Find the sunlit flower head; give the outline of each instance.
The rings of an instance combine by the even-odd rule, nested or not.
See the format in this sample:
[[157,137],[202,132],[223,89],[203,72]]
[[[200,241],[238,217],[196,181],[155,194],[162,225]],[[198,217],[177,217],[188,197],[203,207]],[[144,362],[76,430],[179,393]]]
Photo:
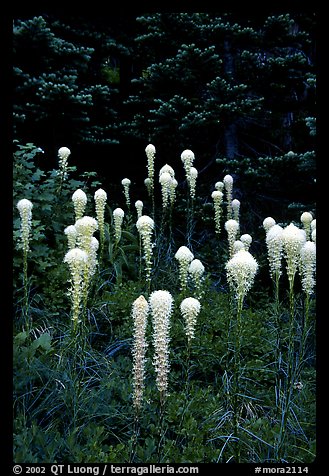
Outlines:
[[201,309],[201,305],[198,299],[191,297],[187,297],[181,302],[180,306],[180,310],[185,321],[185,331],[189,342],[195,338],[195,328],[197,320],[197,316],[199,315]]
[[268,232],[270,228],[276,224],[276,221],[271,217],[266,217],[263,222],[263,226],[266,232]]
[[87,202],[87,196],[83,190],[79,189],[78,189],[72,194],[72,199],[74,207],[75,215],[76,220],[82,218],[84,213]]
[[242,300],[246,294],[251,288],[253,284],[255,276],[258,270],[258,264],[256,260],[248,251],[242,249],[233,255],[233,256],[226,264],[227,277],[229,284],[235,292],[236,298]]

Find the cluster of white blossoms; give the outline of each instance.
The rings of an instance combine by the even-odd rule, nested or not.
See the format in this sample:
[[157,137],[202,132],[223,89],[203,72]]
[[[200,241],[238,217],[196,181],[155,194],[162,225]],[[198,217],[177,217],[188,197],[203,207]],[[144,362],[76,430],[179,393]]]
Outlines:
[[196,297],[200,300],[203,294],[202,286],[203,282],[205,269],[203,264],[202,263],[199,259],[193,259],[190,263],[188,270],[188,273],[192,280],[194,284]]
[[211,195],[214,203],[215,219],[215,232],[216,234],[220,234],[221,228],[220,223],[222,211],[221,207],[224,195],[222,191],[218,189],[214,190]]
[[266,234],[266,244],[268,253],[268,257],[270,272],[272,279],[278,279],[281,274],[281,269],[283,249],[283,240],[282,236],[283,232],[283,229],[280,225],[274,224],[268,230]]
[[134,328],[133,335],[134,337],[132,350],[133,362],[133,405],[137,411],[141,408],[144,386],[145,364],[146,360],[145,356],[147,347],[148,345],[145,338],[149,308],[148,302],[143,295],[142,295],[133,302],[132,308],[133,328]]
[[75,215],[75,220],[81,219],[84,215],[85,209],[87,202],[87,196],[83,190],[79,189],[78,189],[72,194],[72,199],[74,207]]
[[169,346],[170,338],[169,334],[170,326],[170,321],[173,305],[173,299],[170,293],[164,290],[159,290],[151,293],[149,300],[152,318],[153,332],[153,338],[154,352],[153,363],[156,374],[156,384],[159,391],[162,402],[166,395],[168,384],[168,375],[170,366],[169,357]]
[[313,293],[316,282],[315,278],[316,262],[316,245],[314,241],[306,241],[302,246],[300,250],[300,263],[299,268],[301,276],[302,286],[303,289],[306,294],[310,295]]
[[195,156],[193,152],[191,150],[185,149],[181,154],[181,158],[186,175],[187,182],[190,183],[190,170],[193,165],[194,159],[195,161]]
[[179,264],[179,277],[181,290],[182,290],[186,289],[187,285],[187,281],[189,268],[190,264],[194,258],[194,257],[193,253],[189,250],[189,248],[185,246],[181,246],[177,251],[175,255],[175,257],[177,260]]
[[244,243],[240,240],[235,240],[233,244],[233,254],[234,254],[238,251],[242,249],[246,249]]
[[225,175],[223,179],[224,187],[226,193],[227,207],[227,220],[230,220],[232,217],[232,204],[233,184],[233,178],[232,176],[228,174],[229,175]]
[[114,230],[115,238],[115,242],[118,243],[120,242],[122,231],[122,225],[124,216],[124,212],[121,208],[117,207],[113,212]]
[[149,143],[145,149],[145,150],[147,158],[147,164],[148,176],[145,180],[144,182],[147,187],[149,194],[151,194],[154,187],[154,165],[156,150],[154,145]]
[[176,188],[178,184],[177,180],[175,178],[175,173],[173,168],[166,163],[159,171],[159,182],[161,186],[162,200],[162,204],[163,208],[167,208],[168,204],[173,205],[175,198]]
[[29,242],[31,230],[32,220],[32,210],[33,206],[32,202],[27,199],[21,199],[17,204],[17,208],[19,212],[21,220],[20,233],[21,246],[25,255],[29,250]]
[[131,183],[131,180],[127,178],[123,178],[125,179],[122,179],[121,184],[123,185],[124,193],[126,201],[127,207],[129,210],[130,206],[130,193],[129,191]]
[[263,226],[265,230],[266,234],[268,232],[270,228],[276,224],[276,222],[272,217],[268,217],[263,220]]
[[237,199],[233,199],[231,204],[233,215],[233,219],[235,219],[239,224],[240,207],[241,205],[239,200]]
[[228,235],[229,250],[229,254],[231,258],[232,257],[234,253],[234,243],[236,240],[237,235],[239,230],[239,224],[236,220],[232,219],[230,219],[225,222],[225,229]]
[[142,216],[143,212],[143,202],[141,200],[137,200],[135,203],[135,207],[137,212],[137,219],[138,219]]
[[98,240],[93,235],[98,228],[98,224],[95,218],[88,216],[84,216],[75,221],[75,225],[70,225],[65,228],[64,232],[67,237],[69,250],[65,255],[64,260],[69,266],[71,277],[71,293],[74,327],[79,321],[80,304],[83,297],[86,303],[88,293],[88,289],[90,280],[95,273],[98,264],[97,253],[99,246]]
[[94,275],[97,265],[97,257],[98,241],[93,235],[98,228],[98,224],[96,219],[89,216],[85,216],[76,221],[75,225],[74,225],[77,233],[76,242],[78,247],[82,250],[86,252],[88,257],[86,269],[85,280],[86,280],[85,285],[87,288],[88,284],[88,280]]
[[303,212],[300,218],[301,221],[303,225],[306,235],[306,239],[309,240],[310,240],[311,236],[311,224],[313,220],[313,215],[309,212]]
[[306,235],[305,230],[300,229],[292,223],[291,223],[283,229],[282,235],[284,256],[285,256],[287,273],[290,285],[291,286],[294,280],[295,275],[297,271],[300,257],[300,252],[302,247],[306,241]]
[[185,330],[188,340],[188,344],[195,336],[195,328],[197,320],[197,316],[200,314],[201,305],[198,299],[191,297],[187,297],[181,302],[180,306],[180,310],[185,321]]
[[62,147],[58,150],[59,164],[59,175],[61,175],[62,180],[65,180],[67,176],[67,168],[68,158],[71,153],[70,149],[66,147]]
[[217,181],[215,184],[215,190],[220,191],[222,192],[224,188],[224,183],[221,181]]
[[69,250],[70,250],[76,247],[77,235],[77,231],[75,226],[73,225],[68,225],[64,230],[64,232],[67,237],[68,242],[68,246]]
[[246,251],[248,251],[252,242],[252,236],[249,234],[244,234],[240,236],[240,240],[243,244]]
[[255,276],[258,270],[258,264],[255,258],[247,250],[241,249],[233,255],[233,257],[227,262],[226,267],[228,283],[234,292],[237,299],[242,301],[247,293],[251,288],[253,284]]
[[73,315],[72,316],[72,320],[75,328],[80,321],[79,318],[81,302],[83,294],[84,286],[84,281],[85,271],[88,261],[88,254],[83,250],[79,248],[73,248],[67,252],[64,258],[64,262],[68,264],[71,276],[71,288],[70,292],[71,294]]
[[196,168],[191,166],[190,171],[189,179],[190,195],[193,200],[195,198],[196,188],[196,181],[198,176],[198,172]]
[[100,234],[101,243],[104,242],[105,238],[105,223],[104,221],[105,209],[107,198],[107,194],[104,190],[100,188],[100,189],[96,190],[94,194],[95,207],[96,211],[97,220]]
[[152,241],[152,236],[154,228],[154,222],[152,218],[146,215],[143,215],[137,220],[136,225],[137,229],[141,237],[143,246],[145,263],[146,277],[146,281],[150,282],[151,278],[152,260],[152,250],[153,246]]

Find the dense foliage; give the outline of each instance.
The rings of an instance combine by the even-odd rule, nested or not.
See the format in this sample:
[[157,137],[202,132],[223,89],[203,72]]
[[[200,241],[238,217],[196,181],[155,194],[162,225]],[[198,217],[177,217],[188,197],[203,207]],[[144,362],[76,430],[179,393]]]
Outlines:
[[[201,197],[197,186],[194,207],[184,187],[178,187],[174,205],[167,210],[156,197],[154,212],[155,225],[151,265],[151,281],[147,280],[142,244],[136,226],[137,214],[123,192],[120,204],[125,214],[119,240],[114,219],[116,204],[108,200],[105,211],[105,240],[99,250],[97,270],[89,284],[87,299],[79,308],[80,321],[75,328],[72,296],[73,282],[66,261],[68,246],[64,230],[75,223],[75,209],[72,197],[76,190],[84,190],[88,200],[84,214],[95,217],[94,194],[101,184],[95,177],[79,173],[71,164],[63,177],[59,168],[48,173],[41,167],[46,155],[32,144],[18,147],[15,153],[15,246],[14,387],[14,461],[19,462],[120,462],[204,463],[243,462],[312,462],[315,456],[314,294],[308,300],[298,277],[290,291],[286,274],[280,279],[279,301],[274,298],[266,255],[265,234],[260,222],[258,230],[245,229],[243,202],[240,217],[240,234],[250,232],[254,239],[251,249],[259,264],[258,275],[240,310],[227,280],[225,266],[229,258],[228,235],[224,229],[227,201],[223,202],[221,234],[216,236],[211,197]],[[146,330],[147,350],[145,366],[144,394],[139,412],[135,412],[133,392],[134,373],[133,360],[134,329],[132,315],[133,302],[141,295],[147,298],[157,289],[170,291],[174,302],[170,323],[168,394],[163,402],[157,389],[152,357],[154,329],[150,317]],[[189,244],[195,257],[204,264],[205,274],[199,285],[190,277],[183,288],[176,253],[180,246]],[[20,223],[16,205],[21,196],[33,203],[26,277],[23,273],[23,260]],[[181,303],[188,296],[198,297],[201,307],[194,332],[195,338],[189,343],[186,333],[186,322],[180,310]],[[143,214],[152,214],[152,201],[145,189]]]
[[312,463],[316,457],[315,312],[316,175],[315,60],[315,16],[310,13],[151,13],[88,17],[44,14],[15,18],[13,31],[14,125],[13,163],[14,401],[14,461],[18,463],[102,463]]

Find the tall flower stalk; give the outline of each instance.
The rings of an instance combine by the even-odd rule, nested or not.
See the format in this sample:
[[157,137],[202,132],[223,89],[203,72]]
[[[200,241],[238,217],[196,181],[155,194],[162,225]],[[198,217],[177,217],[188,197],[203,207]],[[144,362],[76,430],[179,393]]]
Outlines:
[[299,382],[301,370],[304,360],[306,354],[307,340],[312,327],[310,320],[310,308],[311,298],[313,294],[316,283],[315,275],[316,267],[316,244],[312,241],[306,241],[302,246],[300,252],[300,272],[302,284],[302,288],[305,296],[304,303],[304,320],[300,346],[298,366],[296,378]]
[[79,248],[73,248],[67,252],[64,258],[64,262],[68,264],[71,276],[71,286],[70,293],[72,305],[72,337],[76,336],[78,330],[78,326],[81,321],[80,316],[81,311],[81,307],[84,291],[84,281],[85,269],[87,265],[88,260],[88,256],[86,252]]
[[126,203],[128,211],[129,213],[130,209],[130,190],[131,180],[127,178],[124,178],[121,182],[123,186]]
[[266,243],[268,255],[269,270],[273,285],[274,293],[274,327],[275,335],[274,362],[276,367],[275,378],[276,382],[275,391],[277,405],[276,406],[278,413],[281,407],[282,372],[281,368],[282,364],[281,333],[281,310],[279,294],[279,282],[282,271],[283,243],[282,235],[283,233],[283,229],[280,225],[274,224],[268,228],[266,235]]
[[194,258],[194,257],[193,253],[189,250],[189,248],[185,246],[181,246],[177,251],[175,255],[175,257],[179,264],[179,272],[180,288],[182,292],[186,290],[187,286],[187,281],[189,268],[190,264]]
[[136,226],[141,238],[144,253],[145,267],[146,281],[148,294],[150,291],[151,280],[152,260],[152,250],[153,246],[152,241],[152,236],[154,228],[154,222],[152,218],[146,215],[142,215],[136,222]]
[[149,306],[147,301],[143,295],[135,300],[132,307],[133,329],[133,346],[132,350],[133,362],[133,403],[135,410],[136,419],[138,419],[141,409],[143,397],[144,385],[145,363],[145,356],[147,347],[146,336],[145,336],[147,324],[147,319],[149,310]]
[[188,187],[187,198],[187,230],[186,239],[189,247],[192,247],[192,240],[194,221],[193,223],[194,211],[194,203],[195,195],[196,179],[198,174],[197,169],[193,168],[193,163],[195,159],[194,153],[191,150],[187,149],[181,153],[181,158],[185,172]]
[[28,274],[27,270],[28,266],[28,253],[30,250],[29,242],[31,233],[32,219],[32,210],[33,206],[32,202],[26,199],[21,199],[17,204],[17,208],[19,212],[21,220],[20,234],[21,246],[23,253],[23,287],[24,291],[23,310],[23,314],[25,325],[27,332],[30,328],[29,315],[28,310],[29,306],[28,299],[29,292],[28,291]]
[[232,219],[230,219],[226,221],[224,226],[228,236],[228,238],[229,256],[232,257],[234,253],[234,243],[236,240],[237,235],[239,230],[239,224],[236,220]]
[[68,159],[71,153],[70,149],[66,147],[61,147],[58,151],[59,165],[59,169],[58,173],[59,179],[59,186],[57,191],[60,196],[62,188],[62,187],[65,180],[67,179]]
[[219,190],[216,190],[212,192],[211,196],[213,200],[214,205],[215,219],[215,232],[218,236],[219,235],[221,231],[221,219],[222,211],[221,207],[223,199],[223,192]]
[[235,299],[236,305],[234,332],[234,350],[233,363],[232,398],[233,423],[234,429],[233,431],[236,443],[235,452],[236,462],[240,462],[239,423],[239,401],[240,385],[241,363],[242,318],[243,303],[246,295],[251,288],[253,284],[255,276],[258,270],[258,264],[254,257],[246,250],[242,249],[233,255],[226,265],[227,279],[232,293]]
[[168,376],[170,367],[169,354],[169,347],[170,337],[169,333],[170,329],[170,318],[172,313],[173,303],[173,299],[170,293],[165,290],[153,291],[150,296],[149,301],[152,319],[153,333],[153,342],[154,350],[153,363],[156,375],[156,385],[159,392],[160,399],[159,432],[158,458],[160,458],[164,435],[164,412],[165,404],[168,392]]
[[105,242],[105,208],[107,200],[107,193],[101,188],[95,191],[94,197],[96,213],[99,232],[100,242],[100,260],[103,255],[104,246]]
[[114,230],[115,240],[116,246],[120,242],[122,233],[122,226],[124,215],[124,211],[120,208],[116,208],[113,212]]
[[224,187],[226,194],[227,214],[227,220],[229,220],[233,218],[232,205],[233,183],[233,178],[232,176],[228,174],[223,179]]
[[75,226],[77,233],[77,246],[87,254],[87,259],[84,270],[83,289],[83,309],[85,315],[87,307],[88,296],[91,280],[95,272],[97,264],[97,251],[99,244],[97,239],[93,235],[98,228],[98,223],[93,217],[85,216],[75,222]]
[[145,184],[147,187],[148,192],[151,199],[152,207],[152,216],[154,219],[155,213],[155,209],[154,186],[154,166],[156,151],[155,146],[152,144],[148,144],[146,148],[145,147],[145,151],[147,158],[147,166],[148,176],[146,180],[145,178]]
[[145,365],[146,361],[146,352],[148,345],[146,339],[147,320],[149,311],[149,305],[143,294],[133,302],[132,308],[133,330],[133,344],[132,348],[133,366],[133,403],[135,414],[130,462],[134,461],[137,444],[140,431],[140,424],[139,419],[142,408],[144,388]]
[[297,363],[295,360],[295,301],[294,286],[295,276],[297,272],[300,258],[300,252],[303,245],[306,241],[306,235],[305,230],[300,229],[292,223],[284,228],[282,233],[283,247],[283,251],[286,262],[286,268],[289,285],[289,316],[287,350],[287,367],[285,375],[282,398],[280,399],[281,413],[280,430],[276,448],[276,457],[281,462],[286,439],[288,419],[291,413],[291,406],[297,367]]

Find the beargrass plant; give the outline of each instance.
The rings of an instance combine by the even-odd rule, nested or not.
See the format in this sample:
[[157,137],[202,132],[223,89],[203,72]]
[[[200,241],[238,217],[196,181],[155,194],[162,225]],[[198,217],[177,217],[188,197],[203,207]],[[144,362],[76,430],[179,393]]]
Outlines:
[[20,236],[21,242],[21,246],[23,254],[23,286],[24,294],[22,307],[22,311],[24,325],[27,332],[30,330],[29,314],[28,310],[29,306],[28,263],[28,254],[30,250],[29,244],[31,231],[32,217],[32,210],[33,206],[32,202],[26,199],[21,199],[17,204],[17,208],[19,212],[21,220]]
[[227,277],[229,285],[235,299],[235,315],[233,343],[233,359],[232,382],[232,402],[233,424],[233,436],[236,444],[235,461],[240,463],[240,417],[241,413],[240,404],[241,363],[241,350],[242,328],[243,324],[242,317],[243,304],[246,295],[252,287],[258,268],[258,264],[255,258],[247,251],[243,250],[239,250],[226,264]]
[[[308,462],[314,454],[313,334],[313,307],[315,295],[315,254],[316,222],[306,214],[301,220],[304,230],[290,227],[283,238],[285,227],[277,225],[270,216],[265,221],[267,257],[261,255],[261,242],[255,229],[253,235],[239,233],[244,226],[235,210],[239,204],[232,199],[233,177],[215,183],[215,191],[220,193],[220,208],[225,202],[229,208],[225,227],[229,237],[229,254],[218,239],[223,214],[221,208],[214,231],[210,202],[206,239],[193,240],[194,252],[187,246],[171,248],[158,240],[164,206],[145,216],[145,211],[152,210],[152,193],[165,189],[166,226],[162,229],[164,240],[172,233],[173,239],[188,244],[189,231],[180,229],[177,210],[186,210],[182,192],[168,163],[161,169],[162,183],[154,183],[154,146],[148,146],[148,195],[142,203],[136,202],[136,224],[116,223],[105,191],[94,181],[90,191],[86,181],[73,180],[67,163],[58,201],[60,173],[26,172],[24,181],[18,179],[15,203],[23,196],[33,202],[33,236],[29,235],[32,251],[28,254],[40,290],[46,282],[47,269],[53,278],[47,295],[33,311],[33,326],[28,340],[25,331],[15,335],[15,451],[18,462],[43,462],[48,461],[138,463],[153,462]],[[266,286],[251,293],[256,274],[267,258],[278,312],[273,322]],[[192,163],[183,164],[186,172],[189,206],[195,198]],[[213,269],[226,265],[222,255],[227,256],[226,270],[228,283],[219,281]],[[96,270],[100,268],[102,242],[110,253],[104,255],[96,286],[92,286]],[[47,239],[43,252],[38,251],[41,226]],[[113,216],[113,238],[104,211]],[[48,300],[57,283],[59,297],[57,301]],[[154,260],[154,246],[163,248],[158,260]],[[69,301],[62,287],[70,280]],[[283,256],[286,261],[288,281],[282,271]],[[226,253],[214,253],[213,242]],[[193,218],[195,224],[200,217],[195,207]],[[42,260],[50,266],[39,272]],[[269,331],[271,325],[278,329],[274,337]],[[300,274],[300,292],[294,278]],[[296,249],[294,240],[305,236]],[[250,248],[258,252],[257,261],[250,252]],[[22,268],[22,258],[18,253],[16,259]],[[89,199],[94,195],[95,211]],[[60,203],[62,216],[55,207]],[[289,288],[286,300],[284,285]]]

